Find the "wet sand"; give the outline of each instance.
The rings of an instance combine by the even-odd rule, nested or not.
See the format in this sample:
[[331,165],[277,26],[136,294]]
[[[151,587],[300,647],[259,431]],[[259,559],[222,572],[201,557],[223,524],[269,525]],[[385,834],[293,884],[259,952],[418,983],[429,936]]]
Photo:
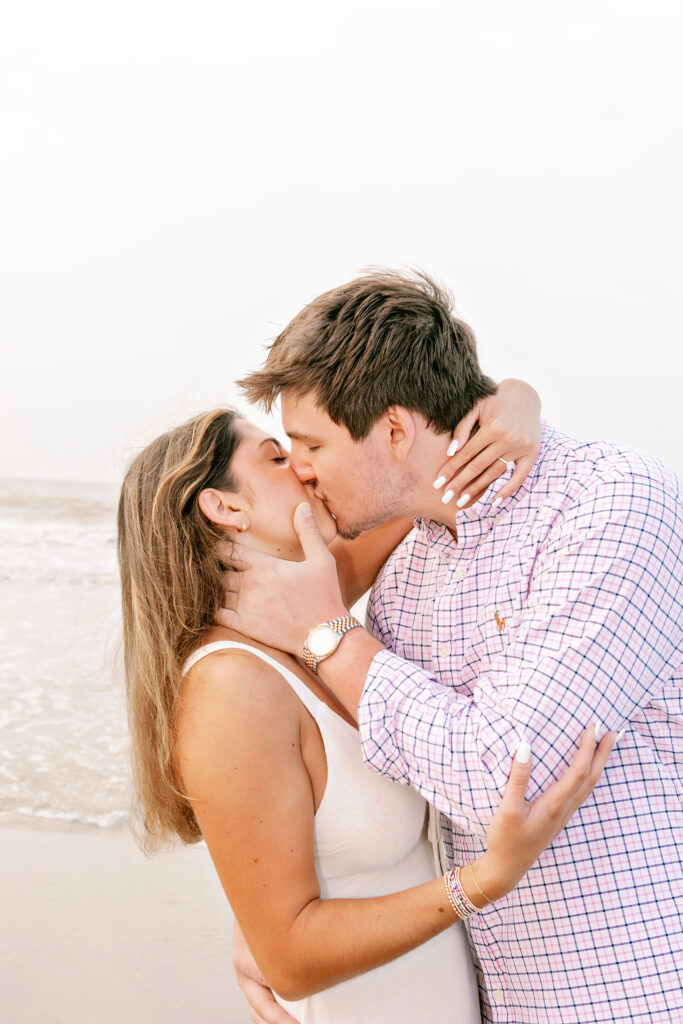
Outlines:
[[0,905],[3,914],[0,935],[0,990],[2,994],[2,1020],[12,1024],[174,1024],[196,1021],[206,1024],[249,1024],[250,1018],[245,1002],[235,982],[231,962],[232,915],[204,847],[180,848],[148,860],[126,830],[53,831],[4,828],[0,830]]

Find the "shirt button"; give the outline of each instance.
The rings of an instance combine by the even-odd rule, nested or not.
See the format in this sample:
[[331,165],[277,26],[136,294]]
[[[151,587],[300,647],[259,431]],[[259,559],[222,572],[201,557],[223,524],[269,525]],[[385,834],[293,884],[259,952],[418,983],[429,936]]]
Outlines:
[[493,1001],[498,1004],[503,1003],[504,999],[504,993],[501,988],[497,988],[493,990],[492,995]]
[[459,580],[463,579],[466,575],[466,570],[461,567],[456,569],[454,573],[455,578]]
[[449,656],[450,652],[450,646],[447,644],[441,644],[438,649],[438,653],[440,657],[445,658]]

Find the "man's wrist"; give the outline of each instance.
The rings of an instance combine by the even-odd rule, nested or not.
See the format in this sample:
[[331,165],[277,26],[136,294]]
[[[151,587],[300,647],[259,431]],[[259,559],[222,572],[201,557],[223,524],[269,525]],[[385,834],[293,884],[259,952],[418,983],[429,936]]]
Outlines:
[[350,616],[350,611],[341,604],[330,606],[329,614],[325,614],[325,610],[315,618],[315,621],[311,621],[310,616],[307,617],[306,625],[301,627],[303,631],[299,634],[296,654],[301,657],[303,649],[312,630],[321,625],[339,618]]
[[349,631],[333,655],[320,663],[318,670],[318,676],[340,701],[353,717],[357,720],[358,707],[365,685],[368,672],[376,655],[385,650],[384,646],[364,628],[356,628]]
[[318,624],[309,631],[303,647],[303,659],[306,667],[316,675],[320,663],[333,655],[348,632],[361,626],[361,623],[347,612]]

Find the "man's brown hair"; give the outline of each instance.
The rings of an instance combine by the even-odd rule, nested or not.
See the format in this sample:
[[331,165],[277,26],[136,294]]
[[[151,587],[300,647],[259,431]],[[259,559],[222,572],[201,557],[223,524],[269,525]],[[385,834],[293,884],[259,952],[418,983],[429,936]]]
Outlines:
[[424,273],[406,274],[383,270],[369,273],[319,296],[294,318],[271,345],[264,366],[237,382],[250,401],[264,404],[269,411],[281,391],[311,395],[335,423],[345,426],[355,441],[367,436],[375,423],[391,405],[400,405],[422,415],[432,429],[440,433],[449,433],[480,399],[496,392],[496,384],[482,372],[478,362],[475,337],[468,325],[454,316],[452,296]]

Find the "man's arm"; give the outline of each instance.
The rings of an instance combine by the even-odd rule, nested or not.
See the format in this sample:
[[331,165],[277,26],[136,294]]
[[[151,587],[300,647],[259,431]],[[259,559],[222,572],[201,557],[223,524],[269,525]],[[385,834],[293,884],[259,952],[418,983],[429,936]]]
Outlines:
[[[645,477],[617,476],[597,481],[570,506],[539,552],[520,626],[507,648],[478,680],[473,700],[461,695],[421,669],[387,651],[376,654],[369,665],[357,715],[366,759],[377,771],[414,786],[465,829],[482,835],[504,784],[510,752],[523,736],[532,746],[536,765],[528,794],[535,797],[567,764],[578,734],[591,720],[618,730],[657,693],[661,680],[670,673],[683,643],[683,571],[681,507],[662,483]],[[360,649],[366,642],[351,631],[347,649],[320,666],[323,681],[338,694],[354,700],[358,689],[341,679],[343,658],[360,665]]]

